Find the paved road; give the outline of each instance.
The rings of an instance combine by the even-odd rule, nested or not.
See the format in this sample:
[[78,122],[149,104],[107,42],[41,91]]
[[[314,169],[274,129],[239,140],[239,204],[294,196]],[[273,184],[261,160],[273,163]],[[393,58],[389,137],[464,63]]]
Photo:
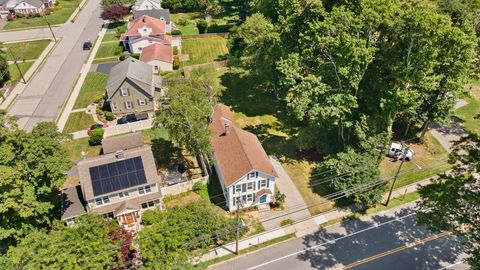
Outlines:
[[[355,221],[351,220],[284,243],[241,257],[235,260],[211,267],[215,270],[239,269],[246,270],[269,270],[292,269],[298,270],[321,269],[363,269],[367,270],[384,269],[392,270],[417,269],[467,269],[465,264],[457,264],[464,256],[460,240],[456,237],[449,235],[436,236],[417,224],[415,216],[410,208],[364,218]],[[414,242],[422,239],[426,240],[424,244]],[[410,247],[405,246],[410,243]]]
[[85,40],[90,39],[94,41],[103,23],[99,16],[101,11],[99,5],[100,0],[89,0],[74,23],[64,24],[60,30],[63,34],[62,39],[52,53],[47,59],[44,65],[29,83],[21,95],[17,98],[9,109],[9,113],[19,118],[18,125],[29,132],[38,122],[45,121],[54,121],[59,113],[64,103],[67,99],[82,66],[89,52],[82,50],[82,45]]

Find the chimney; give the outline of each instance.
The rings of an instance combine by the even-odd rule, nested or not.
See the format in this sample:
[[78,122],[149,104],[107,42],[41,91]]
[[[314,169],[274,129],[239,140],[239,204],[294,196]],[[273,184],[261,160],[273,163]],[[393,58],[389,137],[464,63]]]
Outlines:
[[224,134],[226,137],[228,129],[229,125],[229,124],[225,122],[224,125]]
[[143,23],[147,22],[146,21],[146,17],[145,14],[142,18]]

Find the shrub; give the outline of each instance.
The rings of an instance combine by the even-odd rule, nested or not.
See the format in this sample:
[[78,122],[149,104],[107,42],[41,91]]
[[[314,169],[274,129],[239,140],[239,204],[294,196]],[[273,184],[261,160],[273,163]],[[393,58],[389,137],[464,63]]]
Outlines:
[[44,14],[46,15],[50,15],[51,14],[51,10],[50,9],[46,9]]
[[124,54],[120,56],[119,59],[121,61],[125,60],[125,58],[126,58]]
[[182,34],[181,30],[177,29],[175,29],[171,31],[171,35],[181,35]]
[[21,13],[17,13],[16,16],[18,18],[24,18],[25,16],[25,15]]
[[173,69],[175,70],[179,69],[180,65],[180,61],[178,55],[174,55],[173,64]]
[[139,59],[140,55],[140,53],[133,53],[131,54],[130,55],[130,56],[136,59]]
[[178,18],[177,21],[178,24],[184,26],[188,24],[189,23],[189,19],[185,16],[182,16]]
[[282,207],[284,202],[285,202],[286,195],[281,193],[278,191],[277,191],[274,196],[273,200],[270,204],[272,208],[278,208]]
[[206,184],[204,184],[201,182],[196,182],[193,186],[193,191],[198,194],[201,198],[207,201],[210,201],[208,192],[208,188]]
[[206,33],[206,32],[208,25],[207,21],[205,19],[202,19],[198,20],[196,24],[199,31],[199,33]]
[[36,13],[32,16],[39,18],[37,17],[41,17],[41,14],[39,13]]
[[111,112],[107,112],[109,111],[105,112],[105,117],[107,121],[111,121],[115,119],[115,115]]
[[295,222],[290,218],[286,219],[285,219],[280,222],[280,226],[282,227],[287,225],[291,225]]
[[119,47],[115,47],[114,51],[114,55],[121,55],[123,52],[123,46],[117,46]]
[[178,48],[179,47],[175,46],[173,48],[173,55],[178,55]]
[[100,145],[102,141],[104,134],[104,129],[102,128],[97,128],[99,129],[94,129],[89,135],[89,144],[92,146],[96,145]]

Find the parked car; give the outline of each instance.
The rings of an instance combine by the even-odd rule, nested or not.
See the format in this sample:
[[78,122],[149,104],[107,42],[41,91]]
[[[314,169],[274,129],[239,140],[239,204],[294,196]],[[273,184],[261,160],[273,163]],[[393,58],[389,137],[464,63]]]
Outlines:
[[134,122],[148,119],[148,114],[146,113],[141,113],[137,114],[128,114],[124,116],[117,120],[117,125],[121,125],[123,124],[130,123]]
[[93,132],[95,129],[104,128],[108,127],[108,124],[104,123],[106,124],[100,124],[96,123],[98,124],[93,124],[92,126],[87,129],[87,133],[89,134]]
[[405,154],[406,147],[405,147],[398,143],[392,142],[389,149],[388,156],[397,160],[405,158],[405,160],[409,161],[412,160],[415,154],[415,153],[412,149],[408,148],[408,152],[407,150]]
[[91,41],[89,40],[88,40],[84,42],[83,45],[83,50],[90,50],[93,45]]

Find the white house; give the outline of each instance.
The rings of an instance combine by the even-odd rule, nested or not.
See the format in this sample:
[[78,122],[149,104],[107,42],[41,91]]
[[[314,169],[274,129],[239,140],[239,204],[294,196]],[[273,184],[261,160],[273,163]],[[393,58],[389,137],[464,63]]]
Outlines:
[[173,71],[173,49],[170,43],[166,42],[161,42],[159,43],[155,43],[148,46],[143,49],[140,57],[140,61],[144,62],[152,66],[155,72],[162,71]]
[[217,104],[214,109],[210,125],[212,133],[211,138],[213,149],[212,158],[214,162],[214,166],[218,176],[229,211],[235,211],[237,207],[246,208],[270,203],[274,195],[274,190],[276,178],[278,177],[266,153],[257,137],[252,133],[243,130],[234,126],[232,115],[230,109],[226,106],[222,104]]
[[47,6],[46,7],[45,3],[40,0],[12,0],[7,3],[7,8],[12,9],[16,13],[26,14],[33,13],[41,13],[45,10]]
[[166,35],[166,21],[148,16],[144,15],[130,22],[127,29],[126,33],[121,36],[120,40],[124,43],[124,47],[133,53],[141,53],[144,48],[154,43],[166,42],[171,43],[173,37]]

